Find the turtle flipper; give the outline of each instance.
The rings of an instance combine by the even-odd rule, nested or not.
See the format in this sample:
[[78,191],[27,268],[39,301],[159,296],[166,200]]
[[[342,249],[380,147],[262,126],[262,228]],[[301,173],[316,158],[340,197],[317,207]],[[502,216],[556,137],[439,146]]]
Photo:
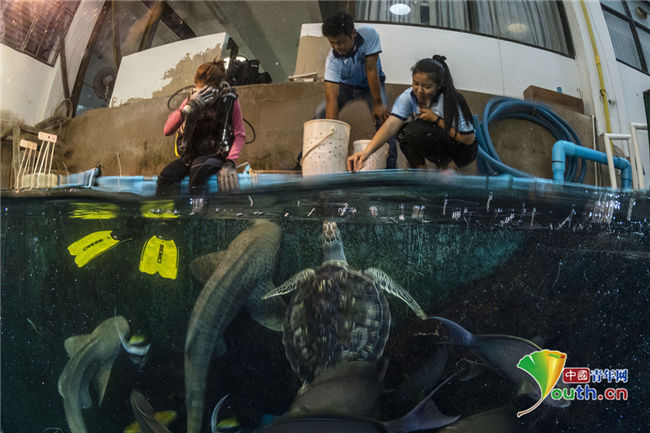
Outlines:
[[379,269],[375,268],[368,268],[363,273],[375,281],[382,290],[404,301],[415,313],[418,317],[424,320],[428,317],[414,298],[396,282],[385,273]]
[[273,297],[282,295],[290,293],[294,291],[298,286],[298,285],[307,280],[311,279],[315,277],[315,272],[312,268],[308,268],[299,272],[284,283],[276,288],[271,290],[261,297],[262,300],[266,300]]
[[248,298],[246,306],[252,317],[256,322],[269,329],[278,332],[282,331],[282,326],[287,308],[286,304],[282,298],[274,298],[263,300],[263,294],[272,292],[275,288],[271,281],[266,281],[258,286]]

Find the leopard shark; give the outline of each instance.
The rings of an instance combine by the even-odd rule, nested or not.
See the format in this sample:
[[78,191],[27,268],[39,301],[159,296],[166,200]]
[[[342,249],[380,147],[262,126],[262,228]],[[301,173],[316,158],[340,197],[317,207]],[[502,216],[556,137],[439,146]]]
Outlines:
[[226,349],[223,339],[223,333],[241,308],[246,306],[255,320],[275,331],[280,331],[286,310],[286,304],[278,298],[265,301],[261,300],[262,295],[274,287],[271,279],[275,268],[281,237],[281,230],[279,226],[266,220],[255,220],[252,225],[236,237],[226,249],[197,259],[192,266],[196,278],[206,281],[191,314],[185,344],[184,366],[185,372],[185,393],[187,412],[187,433],[200,433],[203,418],[205,390],[209,364],[212,356],[222,355]]
[[114,316],[104,321],[90,334],[72,336],[65,340],[65,349],[70,357],[59,378],[58,385],[58,392],[62,396],[66,418],[72,433],[87,433],[82,414],[82,410],[90,407],[92,402],[89,390],[90,382],[94,380],[96,389],[98,393],[98,406],[102,404],[112,367],[122,347],[129,353],[145,356],[149,346],[143,347],[130,346],[125,339],[125,335],[129,333],[129,326],[127,320],[122,316]]

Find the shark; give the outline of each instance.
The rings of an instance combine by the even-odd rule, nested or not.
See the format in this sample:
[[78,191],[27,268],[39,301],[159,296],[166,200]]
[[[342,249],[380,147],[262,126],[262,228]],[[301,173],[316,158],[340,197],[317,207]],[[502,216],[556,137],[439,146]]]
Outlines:
[[213,253],[195,260],[191,266],[195,277],[200,281],[205,281],[203,288],[198,297],[190,317],[185,344],[184,358],[185,380],[185,393],[187,412],[187,433],[200,433],[204,410],[205,387],[209,364],[212,357],[222,355],[227,350],[223,341],[223,333],[240,309],[246,305],[254,319],[270,329],[280,332],[287,305],[279,298],[262,301],[262,296],[274,287],[271,279],[275,269],[281,236],[281,229],[277,224],[264,220],[258,219],[231,242],[226,250]]
[[122,346],[129,352],[141,352],[141,348],[130,347],[123,337],[130,332],[127,320],[122,316],[114,316],[104,321],[90,334],[72,336],[65,340],[64,347],[70,358],[64,367],[58,382],[58,390],[63,400],[66,419],[72,433],[87,433],[82,414],[82,409],[89,408],[92,404],[89,388],[91,380],[95,382],[95,387],[98,393],[98,406],[102,405],[108,381],[112,367],[120,351]]

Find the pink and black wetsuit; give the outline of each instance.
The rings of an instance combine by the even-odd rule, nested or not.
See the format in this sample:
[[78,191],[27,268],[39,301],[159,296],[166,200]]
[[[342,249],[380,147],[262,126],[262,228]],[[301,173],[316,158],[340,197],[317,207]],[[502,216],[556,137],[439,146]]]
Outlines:
[[[201,195],[209,176],[217,172],[226,164],[231,164],[234,168],[245,141],[245,131],[243,123],[243,117],[239,101],[234,100],[229,118],[232,129],[232,144],[225,159],[212,152],[199,152],[190,156],[185,155],[166,166],[161,172],[158,178],[156,195],[168,195],[171,186],[180,181],[189,174],[190,178],[190,195]],[[184,125],[188,129],[188,121],[192,120],[193,113],[185,119],[181,110],[187,105],[189,99],[185,99],[179,108],[170,114],[164,126],[163,132],[165,136],[173,135]],[[215,137],[217,131],[224,127],[216,123],[207,125],[208,129],[212,126],[214,131],[208,134],[204,133],[206,124],[206,116],[202,116],[203,128],[197,128],[196,137],[201,143],[218,141],[219,137]]]

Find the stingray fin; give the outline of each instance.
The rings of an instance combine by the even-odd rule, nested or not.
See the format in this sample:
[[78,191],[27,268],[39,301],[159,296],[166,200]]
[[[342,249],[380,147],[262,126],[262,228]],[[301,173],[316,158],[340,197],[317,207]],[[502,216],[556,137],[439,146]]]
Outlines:
[[64,341],[64,346],[67,354],[71,357],[81,349],[85,345],[90,341],[92,337],[91,334],[84,334],[82,335],[78,335],[72,336],[68,338]]
[[440,321],[445,324],[449,332],[449,335],[453,343],[459,345],[470,346],[474,344],[474,335],[464,328],[455,322],[441,317],[435,316],[431,316],[430,319],[435,319]]
[[481,362],[471,361],[466,359],[464,360],[465,368],[466,372],[458,377],[458,380],[463,381],[467,381],[475,378],[481,375],[487,369],[487,365]]
[[310,268],[301,271],[296,274],[283,284],[268,292],[260,299],[265,300],[269,298],[286,294],[290,293],[297,289],[298,285],[306,280],[315,277],[315,271]]
[[438,428],[454,423],[461,417],[459,416],[451,417],[443,414],[434,402],[431,397],[438,390],[434,390],[426,397],[414,408],[403,417],[393,420],[387,421],[382,423],[388,432],[393,433],[404,433],[421,430],[426,430]]
[[423,320],[427,318],[427,316],[414,298],[409,293],[390,277],[385,273],[379,269],[375,268],[368,268],[363,273],[375,281],[382,290],[400,299],[407,304],[412,311],[421,319]]
[[191,262],[190,267],[191,272],[195,279],[202,284],[206,283],[220,262],[221,262],[226,251],[222,249],[222,251],[215,252],[198,257]]
[[270,292],[275,288],[271,281],[266,281],[258,286],[249,297],[247,301],[247,308],[253,319],[261,325],[271,330],[278,332],[282,331],[282,328],[287,308],[286,304],[282,298],[276,297],[264,300],[262,299],[263,295]]
[[424,395],[428,394],[433,390],[440,379],[447,363],[448,355],[448,349],[440,345],[427,361],[416,371],[409,377],[392,390],[390,398],[400,409],[408,407],[420,401]]
[[98,406],[102,405],[105,393],[113,364],[109,364],[101,367],[98,372],[95,379],[95,383],[98,395]]

